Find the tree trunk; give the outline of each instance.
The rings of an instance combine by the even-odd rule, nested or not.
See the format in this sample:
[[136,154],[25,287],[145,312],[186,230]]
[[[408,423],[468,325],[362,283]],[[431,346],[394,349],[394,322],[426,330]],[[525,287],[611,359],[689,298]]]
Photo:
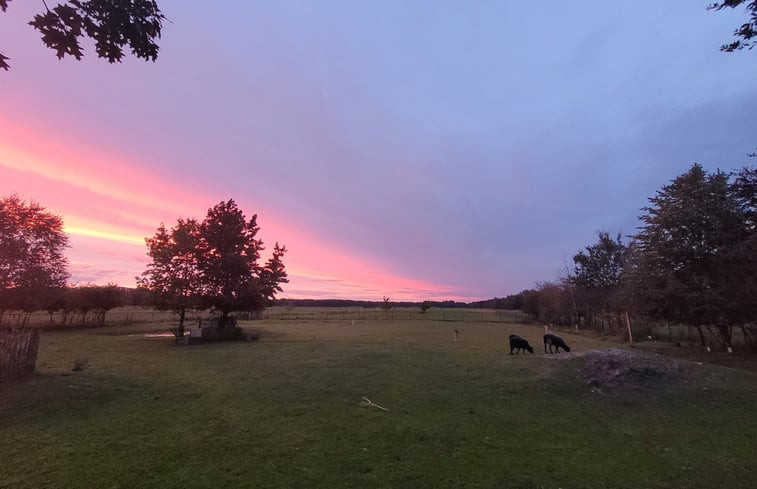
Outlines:
[[184,330],[185,313],[185,309],[183,306],[180,310],[179,315],[179,324],[178,328],[177,337],[183,337],[185,329]]
[[700,325],[696,325],[695,327],[699,334],[700,338],[700,343],[702,347],[706,347],[706,342],[702,326]]
[[729,325],[718,325],[717,330],[718,330],[719,336],[723,345],[727,350],[732,351],[733,347],[732,338],[732,327]]
[[744,340],[745,345],[749,348],[751,349],[754,343],[748,328],[747,326],[742,324],[740,327]]

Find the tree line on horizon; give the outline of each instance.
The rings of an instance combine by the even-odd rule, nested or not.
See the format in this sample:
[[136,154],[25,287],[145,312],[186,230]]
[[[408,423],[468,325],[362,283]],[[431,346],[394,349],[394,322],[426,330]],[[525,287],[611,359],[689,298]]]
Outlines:
[[149,306],[176,312],[180,319],[177,334],[182,335],[186,309],[208,310],[219,315],[218,328],[231,324],[230,313],[237,311],[260,311],[272,302],[284,283],[288,281],[283,261],[286,248],[276,243],[270,258],[263,264],[259,263],[263,242],[256,237],[259,230],[256,214],[248,220],[233,200],[222,202],[209,209],[205,220],[181,219],[169,231],[162,223],[153,237],[145,239],[151,260],[138,282],[138,289],[129,289],[110,284],[103,286],[89,285],[68,286],[68,262],[63,251],[68,245],[68,237],[63,230],[63,220],[35,202],[26,202],[16,195],[0,199],[0,325],[8,310],[25,313],[17,316],[16,323],[21,326],[26,324],[31,313],[38,311],[61,312],[61,324],[88,323],[102,324],[108,310],[125,305]]
[[[468,303],[452,301],[399,302],[328,299],[280,299],[281,306],[364,307],[407,307],[470,308],[519,309],[541,322],[618,334],[633,323],[638,334],[649,324],[685,325],[697,332],[701,346],[706,344],[705,332],[727,348],[733,348],[733,332],[737,327],[748,346],[757,344],[757,168],[745,167],[734,173],[706,172],[700,164],[694,164],[689,170],[661,188],[643,209],[637,234],[628,237],[599,230],[596,242],[573,255],[573,267],[557,280],[537,283],[535,288],[501,298]],[[223,326],[235,311],[260,311],[272,304],[283,283],[288,282],[282,259],[286,250],[276,242],[271,258],[263,265],[258,263],[263,244],[257,237],[257,215],[248,220],[232,199],[212,207],[203,221],[181,219],[169,230],[162,223],[153,237],[145,239],[151,261],[140,278],[137,290],[110,285],[67,286],[67,262],[62,250],[68,245],[61,218],[45,211],[41,205],[12,196],[0,199],[0,322],[7,311],[62,313],[64,321],[103,323],[106,311],[124,305],[149,306],[178,313],[180,335],[186,310],[212,310],[219,314]]]
[[757,347],[757,168],[745,167],[733,173],[717,171],[709,173],[695,163],[690,169],[660,189],[643,209],[637,233],[631,236],[611,235],[606,231],[597,231],[597,241],[573,255],[573,267],[557,280],[538,283],[534,289],[523,292],[522,311],[547,324],[592,329],[602,333],[631,334],[631,323],[636,324],[637,334],[652,324],[685,326],[695,331],[701,346],[707,346],[707,337],[715,338],[722,348],[733,349],[734,329],[739,329],[747,348]]

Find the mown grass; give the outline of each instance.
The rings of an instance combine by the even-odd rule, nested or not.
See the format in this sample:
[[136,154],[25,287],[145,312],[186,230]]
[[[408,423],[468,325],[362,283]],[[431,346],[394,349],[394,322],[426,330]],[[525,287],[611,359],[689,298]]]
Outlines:
[[[656,385],[649,390],[613,397],[596,395],[580,376],[581,358],[559,361],[539,355],[541,330],[537,327],[471,323],[417,322],[293,322],[272,321],[253,324],[264,333],[260,342],[176,347],[170,339],[147,339],[141,336],[150,326],[44,333],[37,373],[30,381],[0,386],[0,488],[205,488],[209,487],[354,488],[682,488],[757,487],[757,459],[752,452],[757,431],[755,374],[749,372],[705,365],[697,366],[689,377]],[[508,356],[504,341],[512,331],[531,339],[538,355]],[[566,337],[575,351],[612,346],[605,342],[570,335]],[[358,405],[363,395],[390,411]],[[76,359],[88,360],[83,372],[70,372]],[[462,342],[452,343],[452,327],[460,329]]]

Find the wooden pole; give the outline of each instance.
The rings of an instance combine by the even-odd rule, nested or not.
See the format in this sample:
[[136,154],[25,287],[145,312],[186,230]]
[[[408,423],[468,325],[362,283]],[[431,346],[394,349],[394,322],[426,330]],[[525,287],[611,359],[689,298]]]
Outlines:
[[631,325],[628,312],[624,310],[624,315],[628,333],[629,341],[629,343],[633,343],[633,339]]

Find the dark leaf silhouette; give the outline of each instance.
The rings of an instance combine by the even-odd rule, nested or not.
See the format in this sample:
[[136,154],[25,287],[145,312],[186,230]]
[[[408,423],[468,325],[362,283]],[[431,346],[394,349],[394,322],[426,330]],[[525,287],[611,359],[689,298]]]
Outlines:
[[[163,23],[166,19],[154,0],[71,0],[59,4],[51,9],[46,6],[45,12],[35,15],[29,24],[41,33],[43,43],[56,52],[56,56],[60,59],[68,55],[80,60],[85,52],[81,43],[83,38],[93,39],[98,57],[104,58],[112,63],[121,61],[127,48],[137,58],[156,61],[159,49],[156,41],[160,38]],[[8,69],[7,57],[0,54],[0,68]],[[0,0],[0,9],[6,11],[9,0]]]
[[749,15],[749,20],[734,31],[734,35],[738,40],[721,46],[721,51],[731,52],[745,48],[752,49],[755,45],[754,39],[757,35],[757,0],[727,0],[720,2],[716,2],[709,5],[707,9],[714,10],[722,10],[726,8],[734,9],[740,5],[744,4]]

